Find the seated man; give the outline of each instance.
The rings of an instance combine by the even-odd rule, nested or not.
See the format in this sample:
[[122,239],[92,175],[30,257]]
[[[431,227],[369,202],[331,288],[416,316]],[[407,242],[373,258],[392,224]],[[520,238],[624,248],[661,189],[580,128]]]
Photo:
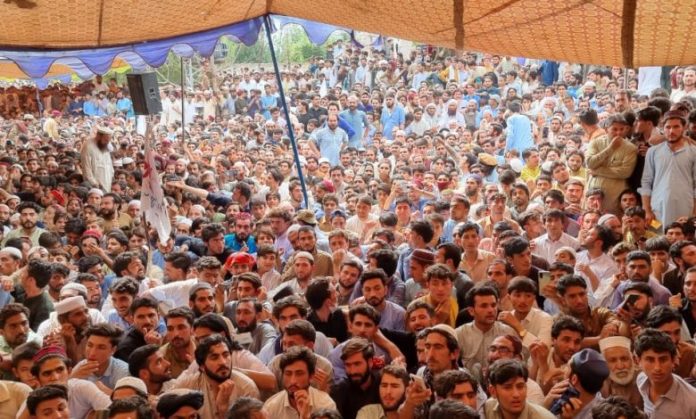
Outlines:
[[[200,341],[195,353],[196,362],[199,366],[199,371],[194,374],[184,374],[174,381],[172,388],[179,389],[202,389],[206,402],[201,412],[201,416],[213,418],[222,416],[236,399],[243,396],[260,397],[259,390],[253,381],[245,375],[233,369],[231,354],[231,343],[224,337],[220,335],[212,335]],[[218,397],[221,393],[224,397]]]
[[[600,391],[605,380],[609,377],[610,373],[607,363],[600,353],[590,348],[586,348],[573,355],[569,363],[570,370],[566,380],[557,383],[551,390],[543,405],[552,410],[556,403],[560,403],[560,410],[552,412],[557,414],[562,413],[564,417],[588,417],[592,409],[602,398]],[[558,401],[569,385],[577,391],[578,395],[567,400]]]
[[379,382],[379,403],[370,404],[362,407],[357,413],[356,419],[368,419],[385,417],[389,418],[391,414],[396,413],[400,405],[406,396],[406,388],[409,386],[410,380],[408,373],[404,368],[394,365],[389,365],[382,370]]
[[490,368],[488,376],[490,398],[485,405],[484,410],[486,419],[530,418],[541,419],[552,419],[556,418],[549,411],[527,400],[527,381],[529,377],[526,366],[519,360],[508,359],[496,361]]
[[484,285],[472,288],[467,295],[468,308],[469,314],[474,318],[473,322],[463,325],[456,329],[456,336],[461,350],[463,366],[471,371],[479,370],[487,366],[486,349],[498,335],[517,334],[511,327],[497,320],[498,293],[492,286]]
[[[313,351],[314,344],[316,337],[316,332],[312,324],[306,320],[298,319],[292,321],[285,327],[285,331],[281,339],[283,353],[275,356],[270,362],[268,366],[277,379],[278,387],[282,389],[282,371],[280,367],[280,363],[283,354],[287,352],[291,347],[299,346],[307,348]],[[312,386],[321,390],[327,392],[333,379],[333,368],[329,360],[315,353],[316,367],[314,376],[311,383]]]
[[275,394],[265,402],[264,407],[269,416],[275,419],[281,419],[308,418],[313,411],[324,408],[336,409],[336,404],[327,393],[310,386],[316,367],[314,355],[309,349],[302,347],[294,347],[282,355],[280,365],[282,372],[284,390]]
[[428,294],[413,301],[423,301],[435,309],[436,322],[449,325],[454,328],[457,315],[459,311],[457,300],[452,294],[453,286],[453,282],[455,275],[446,265],[438,263],[426,269],[425,274]]
[[46,385],[35,390],[28,394],[26,401],[26,411],[31,418],[46,418],[67,419],[72,417],[69,407],[68,398],[68,392],[65,386],[57,385]]

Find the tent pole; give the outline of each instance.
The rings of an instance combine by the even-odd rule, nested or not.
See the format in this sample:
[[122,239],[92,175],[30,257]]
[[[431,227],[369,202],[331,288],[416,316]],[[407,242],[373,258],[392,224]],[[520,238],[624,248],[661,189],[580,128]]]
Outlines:
[[270,15],[265,15],[263,20],[272,60],[276,79],[283,109],[287,124],[289,136],[293,152],[298,175],[301,185],[306,209],[310,209],[308,196],[304,176],[302,172],[302,167],[300,163],[300,158],[294,134],[294,128],[292,125],[283,87],[279,67],[274,49],[274,45],[272,39]]
[[182,145],[186,150],[186,137],[185,139],[186,134],[185,113],[185,96],[186,98],[185,89],[185,75],[184,71],[185,69],[184,60],[183,56],[180,56],[180,73],[181,95],[181,101],[182,131]]

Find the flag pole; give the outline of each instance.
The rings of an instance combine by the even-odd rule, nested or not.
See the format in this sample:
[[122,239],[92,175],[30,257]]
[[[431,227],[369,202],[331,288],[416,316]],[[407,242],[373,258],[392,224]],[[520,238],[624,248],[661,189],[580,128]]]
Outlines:
[[298,175],[301,185],[306,209],[310,209],[310,205],[302,167],[300,163],[300,158],[294,134],[294,128],[291,121],[280,74],[280,71],[275,52],[272,37],[270,15],[266,14],[263,18],[264,26],[268,42],[276,79],[281,100],[282,106],[287,123],[288,131]]

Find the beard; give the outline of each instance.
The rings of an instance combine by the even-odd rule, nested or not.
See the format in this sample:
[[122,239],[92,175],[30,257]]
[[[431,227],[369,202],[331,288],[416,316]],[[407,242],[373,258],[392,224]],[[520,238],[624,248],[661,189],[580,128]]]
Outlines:
[[350,284],[349,284],[341,279],[340,277],[338,281],[338,282],[340,286],[346,289],[350,289],[355,286],[355,285],[357,281]]
[[386,405],[382,400],[381,402],[383,409],[385,412],[393,412],[397,411],[400,405],[405,401],[406,397],[405,393],[404,393],[399,400],[394,403],[390,405]]
[[635,376],[635,365],[630,368],[625,370],[621,370],[616,372],[611,371],[609,377],[611,381],[619,385],[624,386],[630,384],[633,380]]
[[29,230],[33,229],[36,225],[36,223],[31,221],[25,221],[21,223],[21,224],[24,229]]
[[365,373],[361,374],[356,374],[348,375],[349,378],[352,385],[360,386],[360,385],[364,384],[370,379],[371,375],[371,371],[368,369]]
[[171,372],[168,374],[156,374],[151,372],[150,375],[150,381],[156,384],[161,384],[171,380]]
[[14,340],[10,341],[11,340],[7,339],[7,344],[12,348],[14,348],[27,342],[28,336],[28,334],[19,334],[15,336]]
[[210,371],[207,367],[204,366],[204,371],[207,376],[218,383],[222,383],[229,379],[231,375],[231,369],[226,367],[221,367],[215,372]]
[[237,328],[239,333],[252,332],[256,327],[256,321],[245,326],[240,325],[239,324]]
[[366,301],[369,305],[373,307],[377,307],[381,305],[384,302],[385,298],[385,297],[380,298],[376,297],[372,297],[368,299],[366,299]]
[[115,209],[100,209],[98,213],[101,217],[105,219],[110,220],[114,218],[116,213]]
[[190,342],[180,337],[176,337],[170,341],[171,345],[175,348],[179,349],[187,347],[189,343]]
[[95,143],[98,148],[103,151],[107,150],[109,142],[108,138],[106,141],[98,140]]

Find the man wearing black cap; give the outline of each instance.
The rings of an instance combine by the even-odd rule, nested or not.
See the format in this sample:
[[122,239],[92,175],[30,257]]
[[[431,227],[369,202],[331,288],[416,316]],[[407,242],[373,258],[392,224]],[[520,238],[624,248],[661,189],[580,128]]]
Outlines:
[[157,404],[157,411],[162,419],[195,419],[200,418],[199,412],[205,401],[203,393],[194,390],[184,389],[178,389],[166,393],[161,396]]
[[609,369],[606,361],[602,355],[593,349],[586,348],[572,356],[569,364],[570,368],[567,374],[567,379],[558,383],[550,390],[548,399],[550,404],[552,398],[554,402],[571,386],[579,393],[577,397],[572,397],[562,405],[563,417],[570,416],[579,419],[592,419],[592,408],[603,399],[599,393],[605,380],[609,377]]

